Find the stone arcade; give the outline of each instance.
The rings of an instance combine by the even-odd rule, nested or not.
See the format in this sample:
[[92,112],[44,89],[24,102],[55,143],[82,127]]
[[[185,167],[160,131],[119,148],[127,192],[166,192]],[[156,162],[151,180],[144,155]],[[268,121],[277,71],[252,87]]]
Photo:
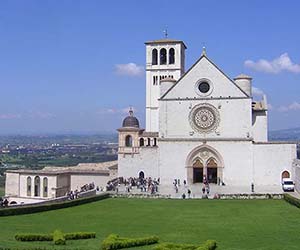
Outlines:
[[296,144],[288,142],[268,142],[268,109],[266,97],[259,101],[254,101],[252,95],[251,77],[241,74],[232,80],[207,56],[204,48],[201,56],[190,69],[184,71],[186,46],[183,41],[165,39],[146,42],[146,129],[140,128],[139,122],[130,109],[129,116],[124,119],[123,124],[119,130],[118,173],[119,177],[145,177],[160,178],[162,184],[171,184],[175,179],[186,180],[188,184],[202,182],[204,177],[211,183],[239,186],[262,185],[281,186],[281,177],[289,177],[294,178],[293,162],[296,157]]

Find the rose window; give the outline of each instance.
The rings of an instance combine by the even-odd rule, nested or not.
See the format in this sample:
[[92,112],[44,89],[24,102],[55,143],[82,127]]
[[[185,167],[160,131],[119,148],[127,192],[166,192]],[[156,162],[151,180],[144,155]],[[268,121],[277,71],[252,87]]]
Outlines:
[[214,106],[207,104],[203,104],[201,105],[195,106],[192,110],[190,114],[190,122],[193,129],[199,132],[209,132],[216,129],[219,123],[219,116],[218,112]]

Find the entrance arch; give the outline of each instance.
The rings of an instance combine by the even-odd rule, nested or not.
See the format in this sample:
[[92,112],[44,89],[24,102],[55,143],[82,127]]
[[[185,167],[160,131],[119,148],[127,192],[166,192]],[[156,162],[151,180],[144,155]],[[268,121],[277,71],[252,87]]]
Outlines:
[[143,171],[140,171],[139,174],[139,179],[144,179],[145,177],[145,175]]
[[187,180],[189,184],[196,183],[202,183],[204,179],[210,183],[214,183],[219,184],[223,179],[223,171],[224,165],[223,160],[220,154],[213,148],[207,145],[201,145],[192,150],[187,157],[186,161],[187,175]]
[[289,172],[285,170],[285,171],[282,172],[282,177],[281,175],[282,179],[285,178],[290,178],[290,173]]

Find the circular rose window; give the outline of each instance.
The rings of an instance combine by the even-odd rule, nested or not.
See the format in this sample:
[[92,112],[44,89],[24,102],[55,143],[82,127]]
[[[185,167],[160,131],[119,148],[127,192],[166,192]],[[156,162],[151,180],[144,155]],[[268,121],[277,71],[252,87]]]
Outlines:
[[204,94],[208,92],[210,90],[210,86],[209,83],[204,81],[205,82],[201,82],[198,86],[199,91]]
[[202,104],[195,106],[191,111],[189,117],[190,123],[192,128],[196,131],[205,133],[206,132],[210,132],[214,130],[218,127],[219,123],[219,114],[216,108],[213,106],[209,104]]
[[206,97],[210,95],[211,94],[213,90],[213,86],[212,82],[209,79],[203,78],[199,80],[195,83],[195,90],[198,95],[202,97]]

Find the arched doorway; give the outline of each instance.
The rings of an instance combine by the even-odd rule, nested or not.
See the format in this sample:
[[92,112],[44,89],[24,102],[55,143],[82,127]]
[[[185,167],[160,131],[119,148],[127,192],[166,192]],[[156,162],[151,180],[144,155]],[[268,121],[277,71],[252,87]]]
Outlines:
[[139,179],[144,179],[145,177],[145,175],[143,171],[140,171],[139,174]]
[[199,183],[203,182],[203,167],[204,169],[203,163],[199,160],[201,159],[196,159],[194,163],[193,164],[193,183]]
[[223,181],[223,170],[224,166],[222,157],[215,149],[207,145],[204,145],[197,147],[191,151],[187,157],[186,163],[187,173],[187,180],[189,184],[201,182],[205,179],[210,183],[218,184]]
[[213,183],[217,184],[218,182],[218,166],[216,160],[217,159],[211,158],[207,161],[206,168],[207,166],[207,180],[209,183]]
[[283,171],[282,174],[282,179],[285,178],[290,178],[290,173],[287,171]]

